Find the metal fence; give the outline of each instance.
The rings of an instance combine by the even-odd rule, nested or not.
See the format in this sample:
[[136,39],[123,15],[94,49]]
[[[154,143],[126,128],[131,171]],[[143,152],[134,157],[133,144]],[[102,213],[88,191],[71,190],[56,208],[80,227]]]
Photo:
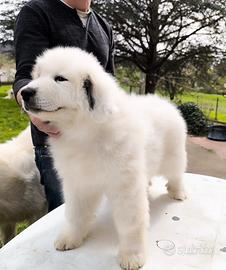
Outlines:
[[209,120],[225,123],[226,123],[226,97],[224,101],[224,99],[217,97],[214,99],[213,99],[210,101],[203,98],[198,97],[196,102],[200,108],[205,114]]

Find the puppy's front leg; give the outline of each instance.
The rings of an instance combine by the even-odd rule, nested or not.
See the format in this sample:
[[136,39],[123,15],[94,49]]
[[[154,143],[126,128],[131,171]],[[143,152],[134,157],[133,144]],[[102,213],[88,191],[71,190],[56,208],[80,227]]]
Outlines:
[[87,235],[89,231],[91,223],[93,219],[96,208],[97,207],[101,197],[101,194],[94,191],[88,190],[84,187],[85,188],[79,188],[75,191],[70,188],[64,187],[65,205],[65,213],[66,221],[58,237],[55,242],[55,248],[58,250],[67,250],[74,249],[80,246]]
[[149,209],[147,196],[146,191],[145,179],[138,178],[140,180],[134,179],[134,174],[130,179],[122,180],[121,184],[115,185],[108,194],[113,207],[113,211],[114,219],[118,233],[120,242],[118,258],[121,268],[128,270],[133,270],[138,269],[144,265],[146,259],[147,253],[147,241],[148,237],[149,217]]

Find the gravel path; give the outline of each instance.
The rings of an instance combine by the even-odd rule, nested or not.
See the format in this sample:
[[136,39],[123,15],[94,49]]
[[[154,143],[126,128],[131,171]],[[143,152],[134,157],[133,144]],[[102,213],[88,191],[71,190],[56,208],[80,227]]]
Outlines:
[[226,179],[226,142],[221,142],[209,140],[204,137],[193,137],[189,136],[187,141],[188,163],[187,172],[208,175]]

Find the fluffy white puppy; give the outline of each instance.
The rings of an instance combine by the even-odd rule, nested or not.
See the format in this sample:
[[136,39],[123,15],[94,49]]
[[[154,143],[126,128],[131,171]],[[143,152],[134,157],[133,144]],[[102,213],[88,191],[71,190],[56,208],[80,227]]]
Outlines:
[[16,223],[28,220],[30,224],[46,213],[46,201],[43,189],[40,183],[40,176],[35,164],[35,160],[33,146],[30,131],[30,125],[16,137],[4,143],[0,144],[0,229],[2,236],[3,244],[5,244],[15,236],[15,231]]
[[182,180],[186,165],[186,153],[185,149],[186,129],[184,121],[175,107],[168,102],[152,95],[145,96],[127,95],[119,86],[112,76],[106,73],[94,56],[76,48],[56,48],[47,51],[37,59],[33,72],[33,80],[22,90],[23,105],[26,110],[45,121],[50,121],[61,129],[61,136],[57,138],[49,138],[50,149],[53,156],[56,168],[63,182],[63,189],[66,205],[66,217],[67,221],[55,243],[56,249],[61,250],[73,249],[79,247],[89,231],[92,218],[104,192],[112,204],[115,224],[119,235],[119,263],[123,269],[137,269],[144,264],[147,253],[147,236],[149,221],[149,210],[147,192],[148,181],[154,176],[163,174],[168,180],[168,192],[172,198],[183,200],[185,196]]

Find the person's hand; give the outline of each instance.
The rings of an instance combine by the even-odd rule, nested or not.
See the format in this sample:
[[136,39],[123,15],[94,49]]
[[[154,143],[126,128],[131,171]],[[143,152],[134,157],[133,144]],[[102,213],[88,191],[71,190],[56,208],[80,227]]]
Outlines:
[[55,126],[48,122],[44,122],[37,117],[36,117],[33,115],[28,113],[28,115],[32,123],[41,131],[45,133],[51,137],[58,138],[60,135],[60,130]]

